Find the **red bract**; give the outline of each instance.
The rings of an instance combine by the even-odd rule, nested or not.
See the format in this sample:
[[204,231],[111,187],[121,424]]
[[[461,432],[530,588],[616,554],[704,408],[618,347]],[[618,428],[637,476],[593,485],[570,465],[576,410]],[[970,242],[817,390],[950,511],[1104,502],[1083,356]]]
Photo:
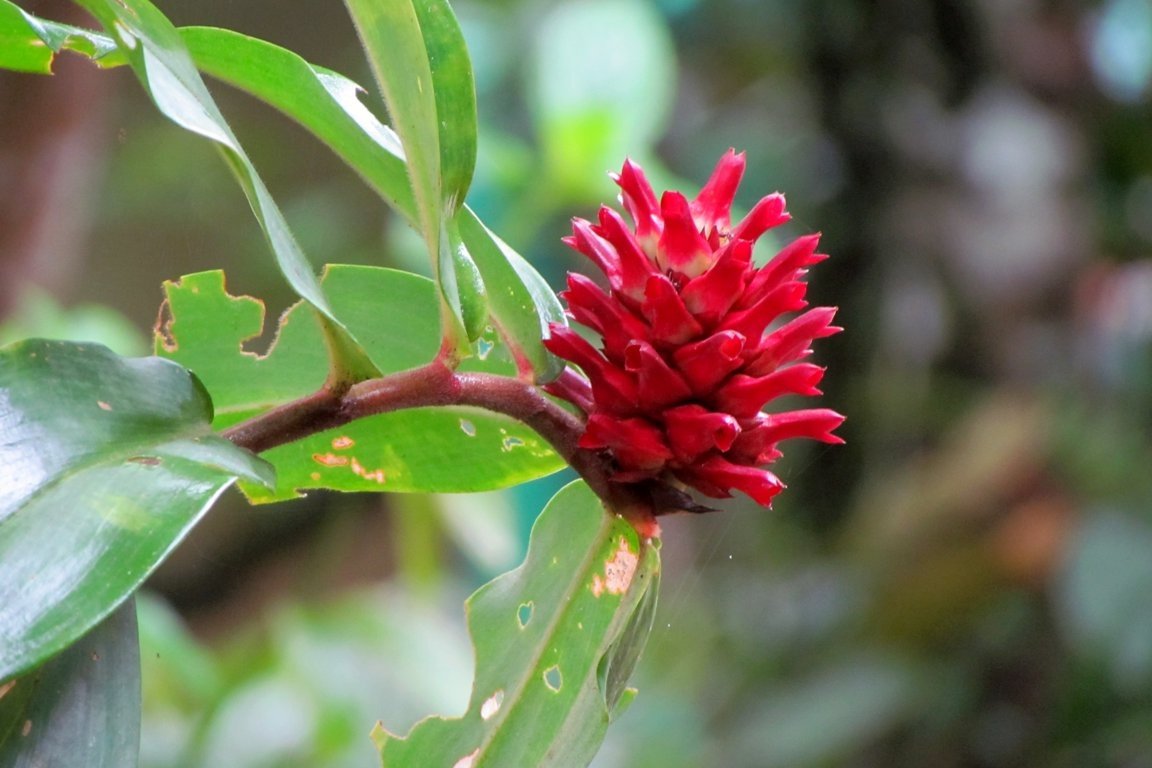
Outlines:
[[818,235],[797,238],[761,268],[753,264],[753,244],[762,234],[790,219],[780,194],[763,197],[743,220],[732,226],[729,212],[745,167],[744,155],[729,149],[698,196],[692,202],[677,192],[667,192],[658,200],[641,167],[628,160],[615,180],[622,190],[622,202],[634,222],[631,228],[614,209],[601,207],[597,224],[576,218],[567,244],[590,258],[607,278],[607,293],[586,277],[570,274],[564,294],[572,317],[601,336],[600,350],[571,329],[554,324],[545,345],[554,353],[580,367],[588,382],[568,374],[546,389],[584,410],[589,418],[579,445],[612,453],[615,481],[629,483],[670,476],[710,497],[723,498],[738,489],[766,507],[784,486],[765,466],[779,457],[778,442],[800,436],[828,443],[843,442],[833,432],[845,418],[827,408],[766,413],[762,410],[779,396],[814,396],[825,369],[800,360],[811,354],[811,342],[842,330],[831,324],[836,309],[817,306],[774,328],[780,316],[805,309],[806,269],[827,257],[816,252]]

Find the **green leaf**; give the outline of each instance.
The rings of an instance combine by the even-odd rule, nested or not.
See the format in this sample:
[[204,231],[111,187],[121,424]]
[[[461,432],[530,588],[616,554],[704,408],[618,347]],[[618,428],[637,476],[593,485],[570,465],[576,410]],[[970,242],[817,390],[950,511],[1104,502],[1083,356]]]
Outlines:
[[519,369],[531,374],[538,383],[550,382],[564,370],[564,363],[548,351],[540,341],[549,335],[549,323],[567,325],[563,308],[555,293],[534,268],[515,251],[486,227],[466,206],[457,216],[460,234],[487,286],[492,287],[487,296],[491,316],[508,345]]
[[356,341],[334,314],[315,274],[292,234],[282,214],[205,87],[177,31],[157,9],[146,0],[76,0],[94,14],[126,53],[134,70],[163,114],[182,127],[216,142],[239,181],[274,253],[281,271],[297,294],[315,308],[330,345],[334,378],[342,382],[368,379],[378,374]]
[[50,74],[52,63],[56,54],[65,49],[82,53],[103,66],[116,66],[124,63],[125,59],[119,55],[117,45],[109,38],[93,31],[41,19],[29,14],[7,0],[0,0],[0,68],[40,74]]
[[415,8],[409,0],[346,0],[346,4],[365,49],[375,77],[383,93],[394,127],[402,142],[416,204],[419,227],[427,242],[429,254],[436,261],[441,223],[443,198],[438,123],[432,71]]
[[443,202],[446,217],[453,216],[465,199],[476,166],[478,123],[474,76],[467,46],[459,24],[447,0],[416,0],[413,4],[417,15],[431,71],[436,107],[437,124],[430,127],[438,132]]
[[385,768],[432,766],[585,766],[591,761],[602,741],[610,719],[625,697],[623,685],[649,633],[659,574],[658,541],[641,541],[629,522],[606,513],[596,497],[581,480],[563,488],[542,513],[534,527],[525,564],[481,588],[467,602],[468,621],[476,652],[476,676],[468,712],[460,719],[430,718],[416,725],[408,737],[398,738],[378,727],[375,734]]
[[[365,182],[414,224],[418,219],[398,139],[357,100],[361,87],[339,75],[306,63],[293,53],[266,42],[219,29],[191,28],[180,30],[199,69],[262,100],[296,120],[336,152]],[[488,290],[488,308],[492,318],[525,369],[532,371],[537,381],[548,381],[558,375],[564,365],[541,345],[550,322],[565,323],[563,309],[550,287],[527,261],[487,229],[466,205],[455,215],[462,239]]]
[[484,301],[482,282],[460,281],[458,273],[446,263],[446,254],[458,255],[458,250],[443,243],[444,231],[463,201],[475,166],[477,129],[474,85],[470,61],[459,26],[446,0],[345,0],[404,148],[417,210],[417,217],[445,304],[443,335],[461,351],[465,345],[459,331],[469,337],[469,313]]
[[139,647],[134,600],[129,600],[84,637],[34,671],[0,686],[0,764],[14,768],[76,765],[79,758],[86,768],[131,768],[138,763],[141,709],[141,685]]
[[71,644],[131,595],[192,527],[220,493],[239,476],[253,483],[272,484],[270,468],[262,461],[210,432],[211,404],[201,384],[185,370],[166,360],[119,358],[100,345],[31,340],[0,349],[0,681],[21,672]]
[[[560,470],[564,463],[533,431],[508,417],[470,408],[423,408],[372,416],[264,453],[276,467],[279,484],[275,494],[244,486],[255,502],[290,498],[297,489],[330,488],[347,491],[473,491],[506,487]],[[158,332],[157,353],[171,358],[192,369],[214,395],[217,428],[224,428],[268,409],[312,393],[323,383],[323,372],[315,364],[323,358],[323,340],[299,304],[282,318],[275,344],[264,357],[242,350],[243,342],[262,333],[264,306],[254,298],[228,296],[221,271],[185,276],[177,283],[165,283],[167,315]],[[427,364],[436,355],[440,341],[436,328],[426,321],[437,309],[434,283],[419,276],[381,268],[335,265],[325,269],[324,286],[339,314],[362,342],[374,365],[387,374]],[[516,372],[505,347],[490,330],[475,344],[475,355],[462,368],[501,374]],[[381,297],[388,297],[387,312],[381,311]]]
[[5,0],[0,0],[0,67],[13,70],[34,73],[47,74],[51,73],[51,64],[54,58],[54,53],[37,34],[21,9]]
[[488,304],[484,282],[477,266],[463,242],[453,219],[439,239],[441,251],[439,270],[441,288],[451,306],[460,307],[460,319],[468,341],[474,341],[482,335],[488,316]]
[[[451,218],[464,200],[476,164],[477,120],[473,74],[467,48],[457,20],[446,0],[345,0],[355,24],[407,156],[422,229],[426,237],[438,237],[442,218]],[[429,241],[430,254],[438,253],[434,239]]]
[[179,31],[198,69],[270,104],[302,124],[346,161],[390,205],[414,224],[416,210],[399,139],[391,129],[381,123],[359,100],[360,86],[341,75],[308,63],[296,54],[273,44],[229,30],[190,26]]

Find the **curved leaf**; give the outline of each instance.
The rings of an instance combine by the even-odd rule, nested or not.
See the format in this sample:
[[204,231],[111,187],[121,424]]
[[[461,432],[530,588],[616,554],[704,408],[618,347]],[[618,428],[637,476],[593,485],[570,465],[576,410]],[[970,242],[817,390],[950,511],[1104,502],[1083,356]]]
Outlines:
[[429,126],[438,133],[443,202],[446,217],[451,218],[465,199],[476,165],[478,122],[474,77],[468,50],[461,28],[447,0],[419,0],[413,3],[431,70],[436,107],[436,126]]
[[234,171],[269,242],[281,271],[295,292],[314,307],[330,344],[334,377],[342,381],[364,380],[378,374],[356,341],[334,314],[315,274],[292,234],[282,214],[205,87],[177,31],[157,9],[146,0],[76,0],[97,18],[127,54],[134,70],[163,114],[185,129],[214,141]]
[[359,100],[360,86],[341,75],[308,63],[296,54],[279,46],[229,30],[203,27],[180,28],[180,33],[196,65],[201,71],[234,86],[275,107],[302,124],[342,158],[393,207],[414,224],[416,211],[400,141],[393,131],[381,123]]
[[416,204],[419,229],[425,237],[430,255],[435,264],[441,227],[443,194],[436,101],[431,68],[415,8],[409,0],[345,0],[349,13],[360,36],[377,82],[383,93],[395,130],[399,135],[405,152],[409,177]]
[[[279,484],[275,493],[244,487],[254,501],[270,501],[291,497],[297,489],[328,488],[349,491],[472,491],[505,487],[560,470],[564,463],[533,431],[510,418],[471,408],[425,408],[388,413],[358,421],[264,453],[276,467]],[[304,319],[299,305],[284,313],[274,346],[263,356],[243,351],[244,341],[261,333],[264,307],[256,299],[228,295],[221,271],[187,276],[176,283],[166,283],[166,319],[158,330],[157,352],[189,367],[203,380],[215,399],[217,428],[227,427],[270,408],[314,392],[323,382],[322,372],[314,363],[323,357],[323,342],[314,325]],[[427,279],[407,273],[379,268],[335,265],[325,269],[324,286],[340,316],[344,317],[378,368],[387,373],[413,368],[432,360],[440,346],[436,327],[426,321],[436,310],[435,286]],[[516,371],[505,347],[491,330],[476,342],[474,357],[461,367],[506,375]],[[381,311],[381,298],[387,299],[386,312]]]
[[7,0],[0,0],[0,68],[39,74],[50,74],[55,55],[65,49],[83,53],[101,66],[116,66],[125,62],[116,45],[110,38],[95,32],[70,25],[40,19],[24,11]]
[[[349,79],[307,63],[293,53],[272,44],[224,30],[197,27],[180,30],[199,69],[262,100],[285,113],[324,142],[412,224],[418,219],[398,140],[390,129],[379,122],[355,97],[362,89]],[[519,361],[541,382],[554,379],[564,367],[540,342],[547,334],[548,323],[566,323],[562,307],[551,288],[527,261],[487,229],[466,205],[455,215],[461,238],[488,289],[488,310]]]
[[462,239],[453,219],[448,225],[440,240],[441,249],[439,271],[441,290],[448,298],[449,304],[459,308],[462,326],[469,341],[475,341],[483,332],[488,316],[488,304],[484,281],[478,268]]
[[450,6],[443,0],[345,0],[404,148],[420,226],[447,311],[442,333],[462,352],[465,347],[460,331],[468,336],[468,316],[472,307],[483,303],[483,283],[462,280],[444,255],[460,253],[443,242],[446,227],[463,201],[474,169],[476,154],[476,108],[472,70],[464,40]]
[[525,564],[479,589],[467,602],[468,621],[476,652],[476,676],[468,712],[459,719],[430,718],[416,725],[407,737],[399,738],[377,727],[375,734],[385,768],[422,768],[429,765],[475,768],[505,766],[585,766],[591,761],[602,741],[611,718],[628,699],[622,682],[629,676],[650,629],[659,576],[658,541],[640,541],[630,523],[606,513],[598,500],[581,480],[564,487],[546,507],[534,527]]
[[540,341],[548,336],[550,323],[567,325],[564,310],[555,293],[534,268],[515,251],[487,228],[471,210],[466,207],[456,216],[462,240],[467,244],[471,256],[487,285],[493,287],[487,296],[492,318],[498,325],[501,335],[507,342],[520,370],[531,374],[538,383],[550,382],[564,370],[564,363],[545,348]]
[[34,671],[0,686],[0,764],[14,768],[76,765],[80,755],[86,768],[132,768],[138,764],[141,705],[141,684],[139,646],[134,600],[129,600],[84,637]]
[[185,370],[166,360],[119,358],[101,345],[30,340],[0,349],[0,681],[13,676],[68,646],[130,596],[191,528],[219,494],[239,476],[255,483],[273,483],[270,468],[262,461],[210,432],[211,404],[200,383]]

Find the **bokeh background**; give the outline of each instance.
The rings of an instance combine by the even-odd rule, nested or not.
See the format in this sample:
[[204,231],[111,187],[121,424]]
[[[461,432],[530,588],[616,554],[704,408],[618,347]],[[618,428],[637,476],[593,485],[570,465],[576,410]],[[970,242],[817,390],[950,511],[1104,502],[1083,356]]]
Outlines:
[[[720,515],[665,518],[665,583],[655,629],[638,674],[639,698],[611,732],[596,768],[782,767],[1073,768],[1152,767],[1152,0],[460,0],[455,4],[474,54],[481,113],[481,162],[469,202],[559,288],[565,270],[586,268],[559,243],[570,219],[616,197],[606,174],[630,154],[663,186],[694,190],[729,145],[749,153],[740,206],[778,188],[787,193],[794,221],[782,238],[820,229],[830,259],[812,272],[814,302],[839,306],[845,333],[820,343],[815,359],[828,367],[824,403],[847,414],[843,447],[793,445],[778,471],[790,486],[770,512],[736,500]],[[534,514],[564,478],[549,478],[509,493],[447,497],[314,495],[293,504],[249,509],[238,496],[221,504],[157,575],[140,607],[145,665],[144,765],[150,768],[372,766],[368,730],[376,719],[401,732],[424,714],[462,711],[472,668],[460,603],[472,589],[520,560]],[[54,78],[0,75],[0,334],[99,338],[125,352],[145,353],[165,278],[223,267],[232,291],[264,297],[273,318],[289,304],[242,195],[210,146],[158,118],[127,71],[103,72],[64,56]],[[347,169],[280,116],[220,86],[213,90],[315,263],[355,262],[423,269],[419,244]],[[178,23],[226,26],[276,42],[368,85],[371,79],[339,2],[167,0],[160,7]],[[78,19],[64,0],[21,3],[50,18]]]

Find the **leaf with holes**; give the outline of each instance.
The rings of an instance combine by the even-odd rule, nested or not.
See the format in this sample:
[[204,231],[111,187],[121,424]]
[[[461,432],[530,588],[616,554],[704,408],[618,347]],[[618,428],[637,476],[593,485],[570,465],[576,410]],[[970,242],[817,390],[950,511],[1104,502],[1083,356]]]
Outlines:
[[[225,30],[195,27],[180,30],[199,69],[250,94],[287,114],[328,146],[412,224],[418,221],[415,201],[409,188],[400,142],[393,131],[379,122],[356,97],[363,89],[347,78],[304,61],[296,54],[267,42]],[[455,214],[462,242],[486,286],[488,311],[515,357],[541,382],[553,379],[564,366],[540,344],[550,323],[566,323],[563,310],[552,289],[526,260],[487,229],[466,205]],[[469,271],[470,265],[461,261],[458,268]]]
[[293,236],[284,217],[206,88],[179,34],[167,18],[146,0],[76,0],[98,19],[128,57],[132,67],[161,113],[181,127],[215,142],[235,174],[268,241],[281,272],[294,291],[312,306],[329,342],[334,377],[345,381],[359,381],[378,375],[360,346],[333,311],[311,266]]
[[130,599],[81,639],[33,671],[0,685],[0,765],[22,768],[75,765],[80,755],[86,768],[129,768],[137,764],[140,738],[141,680],[135,601]]
[[[346,491],[473,491],[507,487],[557,471],[565,464],[533,430],[508,417],[475,408],[417,408],[369,417],[268,451],[263,456],[277,468],[278,486],[275,493],[246,485],[242,486],[255,502],[289,499],[299,489],[328,488]],[[244,343],[262,332],[264,307],[257,299],[228,295],[221,271],[186,276],[176,283],[166,283],[165,319],[158,331],[156,352],[186,365],[200,377],[214,397],[217,429],[227,427],[271,408],[312,393],[323,384],[324,341],[299,304],[283,315],[273,347],[263,356],[244,349]],[[431,361],[439,347],[439,336],[428,318],[436,315],[435,287],[428,279],[384,268],[332,265],[325,270],[323,284],[336,309],[363,343],[375,366],[387,373],[409,369]],[[474,345],[474,355],[461,369],[510,375],[516,370],[509,354],[493,330],[488,330]],[[381,311],[381,296],[388,298],[387,311]]]
[[431,765],[475,768],[505,766],[585,766],[593,759],[610,721],[630,698],[624,685],[648,636],[655,604],[660,566],[657,540],[641,540],[628,521],[609,514],[581,480],[564,487],[546,507],[534,527],[525,564],[481,588],[467,602],[468,622],[476,652],[476,675],[469,709],[461,719],[430,718],[416,725],[409,735],[400,739],[378,726],[374,734],[385,768],[420,768]]
[[50,74],[55,55],[64,50],[71,50],[86,55],[103,67],[122,65],[125,61],[114,42],[105,35],[70,25],[40,19],[26,12],[7,0],[0,0],[0,68],[39,74]]
[[[393,131],[379,122],[356,97],[363,88],[341,75],[308,63],[291,51],[232,31],[203,27],[189,27],[178,31],[199,69],[279,109],[313,133],[362,176],[366,183],[413,224],[418,218],[399,139]],[[498,286],[486,297],[489,313],[525,370],[531,370],[539,383],[553,379],[564,366],[540,344],[550,323],[566,323],[562,308],[550,287],[527,261],[483,226],[473,212],[463,205],[455,216],[466,252],[473,264],[461,260],[454,266],[467,275],[476,269],[484,285]],[[105,35],[40,19],[0,0],[0,35],[13,42],[0,56],[12,56],[11,68],[46,71],[54,51],[66,48],[87,54],[102,66],[123,65],[126,59],[113,40]],[[289,251],[298,250],[289,235],[274,240]],[[470,298],[474,307],[483,305],[483,296],[475,292]],[[273,213],[268,220],[273,225],[283,217]]]
[[255,483],[273,483],[268,464],[210,432],[211,404],[201,384],[182,367],[158,358],[122,359],[100,345],[30,340],[0,349],[0,681],[18,674],[68,646],[129,597],[193,526],[220,493],[239,476]]

